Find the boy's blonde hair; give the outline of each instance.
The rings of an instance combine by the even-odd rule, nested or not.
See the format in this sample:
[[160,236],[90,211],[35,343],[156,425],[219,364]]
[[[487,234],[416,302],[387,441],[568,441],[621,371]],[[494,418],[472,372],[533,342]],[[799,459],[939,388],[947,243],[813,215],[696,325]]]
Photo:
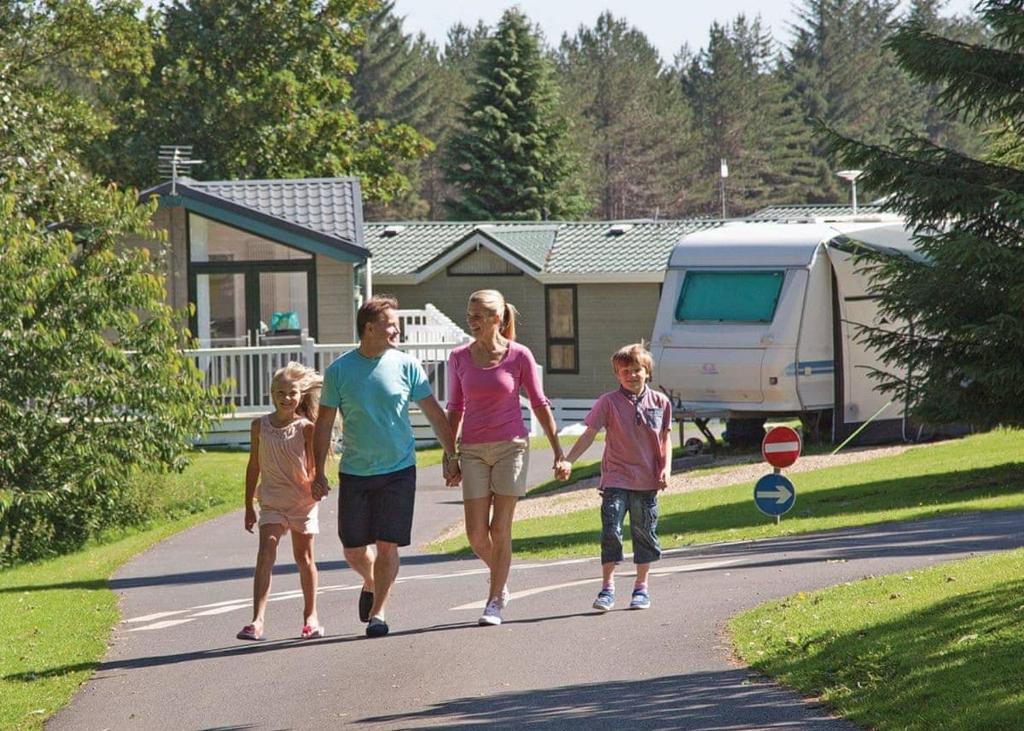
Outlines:
[[293,382],[298,386],[301,396],[299,405],[296,409],[296,413],[310,420],[315,422],[317,418],[323,378],[316,370],[295,361],[291,361],[274,372],[271,382],[271,391],[283,379]]
[[649,379],[653,376],[653,358],[643,342],[623,346],[611,356],[611,362],[613,367],[613,371],[617,372],[619,368],[637,365],[645,369]]
[[468,299],[470,303],[478,303],[493,315],[498,315],[500,319],[499,331],[502,336],[509,340],[516,340],[516,318],[519,312],[512,304],[507,302],[504,297],[497,289],[486,289],[473,292]]

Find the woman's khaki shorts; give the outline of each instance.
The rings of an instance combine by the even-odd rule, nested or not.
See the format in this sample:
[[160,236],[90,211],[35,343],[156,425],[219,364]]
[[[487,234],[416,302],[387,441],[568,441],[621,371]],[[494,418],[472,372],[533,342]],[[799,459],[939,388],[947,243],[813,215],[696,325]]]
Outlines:
[[523,437],[507,441],[467,444],[461,446],[460,468],[462,475],[463,496],[465,500],[487,497],[492,493],[499,495],[521,497],[526,494],[526,480],[529,456],[529,441]]

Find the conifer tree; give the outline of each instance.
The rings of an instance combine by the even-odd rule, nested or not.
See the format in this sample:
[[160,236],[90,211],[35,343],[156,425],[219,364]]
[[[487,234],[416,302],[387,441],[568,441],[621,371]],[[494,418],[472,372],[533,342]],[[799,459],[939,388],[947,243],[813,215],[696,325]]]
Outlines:
[[713,23],[708,46],[693,57],[681,73],[682,87],[692,106],[702,156],[696,169],[687,179],[693,212],[715,215],[721,213],[720,160],[726,159],[730,176],[725,180],[726,216],[742,215],[771,204],[829,200],[834,194],[826,169],[811,153],[811,129],[788,97],[771,36],[762,29],[759,18],[749,22],[741,14],[728,27]]
[[[867,183],[891,195],[890,206],[905,215],[915,231],[921,257],[877,257],[868,261],[882,313],[891,322],[909,323],[894,333],[866,331],[867,342],[880,349],[889,367],[876,374],[883,389],[906,399],[914,415],[930,423],[962,422],[981,426],[1024,424],[1019,395],[1024,392],[1024,216],[1024,57],[1024,2],[1020,0],[987,0],[979,5],[982,17],[994,31],[992,44],[971,44],[936,35],[919,22],[909,22],[887,43],[902,67],[919,83],[942,85],[936,101],[948,115],[963,118],[978,127],[998,130],[997,155],[976,159],[905,130],[889,144],[866,144],[831,133],[832,148],[848,165],[864,169]],[[896,368],[909,369],[909,377],[898,375]]]
[[[828,125],[849,135],[875,142],[885,140],[893,123],[912,127],[914,118],[912,87],[906,74],[895,62],[894,54],[884,43],[896,21],[897,3],[892,0],[803,0],[794,29],[794,40],[790,46],[787,77],[799,100],[805,117],[824,121]],[[815,144],[815,154],[824,154],[824,141]]]
[[644,33],[607,12],[601,14],[592,28],[581,26],[574,37],[563,36],[558,55],[557,71],[563,92],[563,101],[573,118],[579,158],[584,159],[587,190],[596,205],[593,213],[605,219],[650,217],[657,214],[670,215],[678,205],[679,182],[693,142],[690,115],[677,83]]
[[[360,120],[380,119],[389,123],[407,125],[434,143],[443,133],[446,123],[443,117],[443,86],[439,68],[438,49],[421,34],[415,38],[403,31],[403,19],[394,13],[394,0],[380,4],[365,20],[365,40],[352,54],[357,68],[352,78],[351,106]],[[388,202],[368,201],[365,207],[365,214],[368,220],[425,218],[430,212],[430,204],[423,196],[423,179],[429,160],[402,160],[397,165],[409,180],[409,188]]]
[[444,166],[447,179],[458,190],[458,198],[448,201],[450,217],[457,220],[574,218],[586,209],[585,199],[573,189],[574,166],[566,145],[567,122],[558,115],[557,94],[537,33],[518,9],[512,8],[503,14],[493,35],[482,49],[474,91],[464,109],[462,119],[463,130],[453,136],[447,150]]

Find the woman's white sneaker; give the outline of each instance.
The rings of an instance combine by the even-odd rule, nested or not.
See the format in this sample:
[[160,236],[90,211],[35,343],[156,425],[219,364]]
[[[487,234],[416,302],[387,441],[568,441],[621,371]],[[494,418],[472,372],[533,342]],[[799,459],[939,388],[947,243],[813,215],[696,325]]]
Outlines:
[[478,624],[482,626],[493,626],[502,624],[501,609],[501,600],[498,598],[489,601],[486,606],[482,615],[478,620]]

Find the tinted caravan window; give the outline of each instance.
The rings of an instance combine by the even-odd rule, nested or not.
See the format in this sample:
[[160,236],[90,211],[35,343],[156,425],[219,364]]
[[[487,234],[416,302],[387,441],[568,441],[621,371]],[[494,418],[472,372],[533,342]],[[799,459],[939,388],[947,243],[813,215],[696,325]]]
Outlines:
[[774,315],[784,278],[785,271],[727,272],[706,272],[690,270],[686,272],[675,312],[676,321],[721,321],[770,323]]

